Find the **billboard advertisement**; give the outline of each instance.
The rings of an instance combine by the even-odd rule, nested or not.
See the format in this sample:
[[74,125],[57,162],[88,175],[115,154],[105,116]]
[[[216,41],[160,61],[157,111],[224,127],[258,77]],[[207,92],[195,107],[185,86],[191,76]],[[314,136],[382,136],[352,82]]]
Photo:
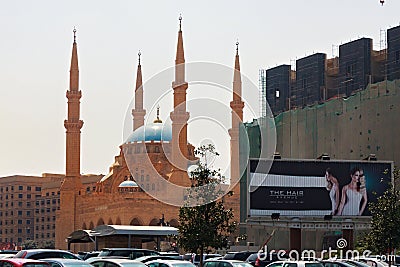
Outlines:
[[370,216],[371,214],[368,208],[369,203],[376,202],[378,197],[384,193],[392,179],[393,162],[373,161],[296,160],[286,160],[282,159],[271,161],[259,159],[250,159],[248,174],[248,203],[250,216],[267,216],[277,212],[282,216],[322,216],[326,215],[339,216]]

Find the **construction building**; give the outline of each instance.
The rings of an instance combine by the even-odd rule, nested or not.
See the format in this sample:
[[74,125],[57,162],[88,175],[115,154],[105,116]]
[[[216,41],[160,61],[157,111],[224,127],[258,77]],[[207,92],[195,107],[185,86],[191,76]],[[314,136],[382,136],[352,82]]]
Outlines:
[[[373,50],[373,40],[370,38],[362,38],[343,44],[339,46],[339,56],[331,58],[327,58],[325,53],[316,53],[296,60],[295,70],[288,69],[288,65],[283,64],[276,67],[265,70],[260,70],[259,81],[260,96],[266,95],[265,99],[260,100],[262,103],[266,101],[269,105],[274,116],[291,109],[300,109],[307,106],[317,104],[335,97],[350,96],[360,90],[364,90],[368,84],[377,83],[386,79],[391,80],[400,79],[400,26],[398,26],[387,30],[387,34],[385,34],[385,45],[378,50]],[[263,117],[266,113],[262,110],[259,115]],[[261,104],[264,110],[267,104]]]

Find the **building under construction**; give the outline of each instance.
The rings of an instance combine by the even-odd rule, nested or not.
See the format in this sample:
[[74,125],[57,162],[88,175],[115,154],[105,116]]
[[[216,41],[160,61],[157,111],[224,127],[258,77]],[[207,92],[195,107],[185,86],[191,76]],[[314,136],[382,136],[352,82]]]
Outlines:
[[[319,53],[296,60],[295,70],[289,65],[283,65],[260,71],[260,96],[266,95],[261,101],[261,119],[245,124],[250,147],[250,157],[257,159],[262,155],[263,140],[269,142],[271,138],[261,138],[260,128],[271,127],[276,128],[276,157],[288,161],[348,161],[369,162],[373,160],[393,162],[395,167],[400,161],[400,142],[396,135],[397,126],[400,125],[400,41],[400,26],[386,30],[387,45],[378,51],[372,50],[372,38],[362,38],[339,46],[339,56],[327,59],[326,54]],[[299,185],[299,174],[287,173],[293,171],[293,165],[282,168],[284,175],[278,171],[266,174],[249,168],[245,178],[250,186],[255,182],[254,177],[261,176],[263,181],[256,185],[266,188],[280,186],[280,190],[267,190],[258,196],[251,190],[241,195],[241,200],[246,202],[248,209],[242,221],[242,231],[247,233],[247,242],[260,245],[269,239],[268,249],[296,249],[294,250],[336,248],[336,240],[343,237],[348,243],[346,249],[353,249],[358,237],[370,230],[370,215],[360,216],[341,216],[310,212],[307,207],[288,213],[287,209],[294,210],[294,203],[298,203],[298,191],[303,192],[299,199],[306,195],[307,186],[303,184]],[[308,173],[312,168],[300,163],[298,170],[308,172],[302,175],[305,180],[318,177],[325,182],[324,171],[319,170],[318,175]],[[322,204],[321,198],[314,197],[309,200],[312,205]],[[272,193],[290,192],[290,196],[286,195],[271,195]],[[280,206],[263,206],[267,203],[280,204]],[[369,179],[369,183],[381,181],[377,178]],[[373,193],[369,193],[368,201],[372,200]],[[272,115],[266,106],[267,101],[271,109]],[[349,172],[339,177],[349,177]],[[273,203],[273,197],[280,198]],[[281,205],[287,203],[291,203],[286,207]],[[373,188],[370,183],[367,187]]]
[[334,97],[347,97],[360,90],[364,90],[368,84],[380,82],[386,79],[393,80],[400,78],[400,26],[387,30],[385,45],[378,50],[373,50],[373,40],[369,38],[363,38],[343,44],[339,46],[339,56],[327,59],[326,53],[318,53],[296,60],[295,65],[295,70],[291,69],[290,65],[285,64],[265,70],[260,70],[260,91],[266,91],[259,94],[267,96],[262,100],[261,115],[265,115],[266,103],[268,103],[274,115],[277,115],[284,111],[295,109],[299,109],[326,101]]
[[[339,56],[331,59],[326,59],[326,54],[319,53],[296,60],[296,70],[291,70],[290,65],[282,65],[260,72],[260,81],[264,81],[264,85],[260,82],[260,90],[266,90],[265,95],[274,117],[277,139],[276,151],[284,158],[302,158],[315,159],[325,153],[334,159],[350,159],[357,160],[366,158],[371,154],[375,154],[379,160],[390,160],[396,163],[400,162],[400,143],[393,135],[393,126],[400,124],[399,112],[400,94],[400,26],[387,30],[387,48],[377,51],[372,50],[372,39],[362,38],[339,46]],[[247,123],[248,134],[252,135],[249,140],[257,140],[257,132],[258,122]],[[260,153],[260,145],[251,144],[251,156],[257,157]],[[267,109],[265,103],[261,105],[263,111]],[[269,112],[264,111],[264,116]]]

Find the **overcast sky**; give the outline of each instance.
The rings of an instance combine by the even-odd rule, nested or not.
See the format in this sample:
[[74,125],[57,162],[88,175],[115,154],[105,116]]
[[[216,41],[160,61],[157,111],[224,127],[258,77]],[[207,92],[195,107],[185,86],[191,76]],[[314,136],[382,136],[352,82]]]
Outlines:
[[[81,1],[22,0],[18,1],[1,1],[0,12],[1,37],[0,48],[0,176],[17,175],[40,175],[45,172],[65,173],[65,130],[63,125],[67,109],[65,93],[69,86],[69,69],[73,37],[72,30],[76,26],[80,70],[81,108],[81,117],[84,122],[82,130],[82,173],[106,174],[131,126],[126,114],[133,96],[135,83],[138,51],[142,53],[143,80],[148,82],[165,74],[167,82],[156,89],[145,87],[145,106],[151,121],[155,116],[149,113],[157,99],[164,98],[161,107],[162,120],[167,121],[173,94],[161,95],[169,90],[173,77],[173,72],[167,69],[174,65],[179,13],[183,18],[182,24],[186,62],[208,62],[233,67],[236,41],[240,42],[239,48],[242,74],[252,82],[243,89],[243,96],[249,110],[245,111],[245,120],[249,121],[258,116],[258,69],[293,63],[297,59],[318,52],[326,53],[328,58],[338,54],[338,45],[363,37],[373,38],[374,49],[378,50],[384,46],[384,34],[387,29],[399,25],[400,0],[386,0],[382,7],[378,0],[322,0],[206,1],[115,1],[87,0]],[[217,132],[212,125],[205,130],[189,128],[189,141],[195,145],[213,138],[207,132]],[[189,87],[189,98],[195,99],[204,92],[204,98],[214,98],[212,89],[196,90],[194,85]],[[212,74],[232,77],[223,71],[213,71],[205,65],[200,65]],[[224,153],[228,144],[227,134],[223,142],[225,147],[216,147]],[[229,99],[219,101],[229,107]],[[225,97],[223,90],[215,94]]]

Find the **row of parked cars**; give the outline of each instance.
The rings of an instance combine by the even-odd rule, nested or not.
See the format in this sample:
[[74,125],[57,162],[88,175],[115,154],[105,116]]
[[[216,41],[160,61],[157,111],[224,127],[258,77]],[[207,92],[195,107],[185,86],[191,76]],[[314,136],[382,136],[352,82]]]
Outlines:
[[[37,249],[16,251],[5,253],[0,250],[0,267],[107,267],[194,267],[200,263],[200,256],[193,254],[180,255],[177,253],[160,253],[152,250],[124,248],[107,248],[97,252],[84,253],[74,254],[65,250],[43,249]],[[375,257],[365,258],[334,260],[317,260],[315,259],[304,261],[293,260],[278,258],[276,254],[260,254],[255,252],[245,251],[240,252],[229,252],[224,256],[217,254],[207,254],[203,255],[203,267],[389,267],[388,263]],[[1,255],[8,255],[2,258]],[[399,266],[397,262],[393,264]]]

